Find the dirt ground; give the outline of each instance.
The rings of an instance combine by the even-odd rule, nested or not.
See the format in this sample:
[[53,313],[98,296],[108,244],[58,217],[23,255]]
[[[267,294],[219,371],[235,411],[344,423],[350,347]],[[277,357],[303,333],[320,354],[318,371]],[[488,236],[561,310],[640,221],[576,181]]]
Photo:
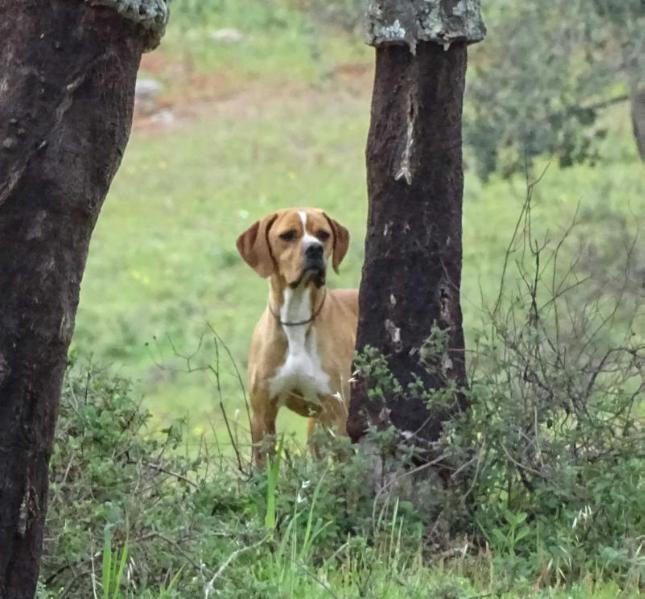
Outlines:
[[254,116],[268,103],[320,101],[321,97],[331,99],[348,94],[354,96],[363,96],[370,93],[373,79],[373,65],[365,63],[338,64],[325,81],[317,84],[289,81],[274,81],[267,79],[243,79],[231,72],[222,71],[212,72],[201,72],[188,62],[171,59],[158,51],[143,56],[140,72],[146,77],[162,82],[160,92],[150,101],[136,103],[133,127],[138,131],[154,134],[206,117],[220,114],[233,115],[243,118]]

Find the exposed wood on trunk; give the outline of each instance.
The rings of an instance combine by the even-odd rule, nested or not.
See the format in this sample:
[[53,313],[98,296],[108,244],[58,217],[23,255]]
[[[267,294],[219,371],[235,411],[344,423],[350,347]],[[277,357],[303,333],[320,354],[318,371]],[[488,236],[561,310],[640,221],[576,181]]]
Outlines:
[[34,596],[41,551],[43,526],[47,503],[47,475],[58,403],[90,236],[108,188],[123,155],[130,129],[136,73],[145,41],[137,25],[125,20],[110,8],[94,8],[88,3],[67,0],[23,1],[0,0],[0,37],[4,48],[0,57],[0,599],[26,599]]

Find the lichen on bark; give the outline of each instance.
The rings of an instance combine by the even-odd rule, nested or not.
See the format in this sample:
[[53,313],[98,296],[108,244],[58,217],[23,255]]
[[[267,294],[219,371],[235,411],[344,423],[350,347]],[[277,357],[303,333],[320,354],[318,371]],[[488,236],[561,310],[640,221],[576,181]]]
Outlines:
[[377,46],[392,44],[406,44],[414,54],[419,41],[435,42],[447,48],[454,42],[474,43],[483,39],[486,31],[480,12],[480,0],[369,0],[367,8],[367,40],[370,45]]
[[88,4],[92,6],[102,6],[112,8],[121,16],[125,19],[141,26],[145,33],[145,43],[144,50],[148,51],[157,47],[164,34],[169,17],[169,0],[83,0]]

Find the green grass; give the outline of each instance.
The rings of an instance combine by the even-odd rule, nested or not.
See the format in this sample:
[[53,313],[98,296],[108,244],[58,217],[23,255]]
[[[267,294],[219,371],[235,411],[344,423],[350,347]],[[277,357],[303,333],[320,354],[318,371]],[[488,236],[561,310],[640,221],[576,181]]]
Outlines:
[[[371,50],[363,41],[360,35],[351,36],[332,29],[296,7],[297,2],[286,0],[245,0],[176,0],[173,6],[173,19],[164,43],[165,52],[181,57],[193,68],[200,72],[225,71],[240,80],[257,79],[280,81],[303,81],[315,83],[330,75],[337,64],[346,62],[349,55],[353,62],[363,62],[370,59]],[[212,40],[212,32],[224,28],[236,28],[243,36],[241,43],[217,43]]]
[[[181,19],[170,29],[164,56],[171,61],[183,52],[205,72],[235,71],[242,89],[252,82],[254,91],[221,105],[203,105],[196,120],[179,121],[172,129],[154,132],[135,130],[94,233],[78,313],[73,350],[132,378],[156,417],[163,422],[187,415],[196,436],[211,429],[223,430],[216,383],[207,372],[186,373],[189,363],[175,354],[192,355],[191,368],[214,364],[217,355],[208,330],[209,323],[230,349],[239,367],[244,370],[250,333],[266,302],[267,286],[239,258],[234,245],[236,237],[256,219],[277,208],[292,206],[318,206],[327,210],[350,229],[353,241],[339,276],[331,276],[331,286],[358,286],[367,208],[364,155],[369,115],[369,76],[352,83],[325,75],[333,65],[365,63],[370,52],[344,35],[324,35],[285,4],[277,20],[267,25],[267,14],[236,9],[233,3],[224,3],[226,10],[208,18],[205,26],[185,33]],[[612,132],[600,164],[562,170],[552,164],[537,189],[532,218],[535,229],[557,239],[579,208],[583,241],[601,252],[615,240],[611,215],[624,214],[633,233],[638,227],[638,215],[643,213],[642,167],[635,156],[626,113],[618,108],[612,115]],[[462,297],[467,338],[482,320],[482,299],[491,300],[497,288],[505,251],[525,195],[525,180],[481,182],[467,169],[464,208],[464,255]],[[243,403],[234,370],[222,359],[222,399],[231,418],[244,421]],[[207,46],[205,36],[213,26],[240,26],[250,37],[240,48]],[[334,48],[320,60],[307,48],[312,39],[324,39],[325,48]],[[287,416],[282,429],[303,431],[304,420]]]
[[[552,512],[548,522],[533,519],[549,506],[534,506],[532,517],[515,510],[497,523],[500,532],[484,547],[481,539],[462,530],[447,537],[436,526],[445,508],[413,504],[411,499],[383,489],[376,494],[368,459],[344,440],[320,439],[321,458],[314,459],[289,439],[280,442],[273,467],[265,471],[241,472],[212,444],[204,443],[196,454],[182,448],[182,426],[159,433],[124,381],[76,366],[66,378],[51,466],[49,509],[38,599],[101,597],[115,599],[143,599],[208,597],[361,598],[472,599],[476,597],[587,599],[629,598],[638,596],[643,561],[636,547],[619,562],[621,542],[605,548],[605,539],[590,543],[571,527],[570,514]],[[495,509],[500,500],[496,492],[483,498],[482,509]],[[585,480],[595,486],[613,479],[607,471]],[[616,503],[629,511],[634,498],[617,496]],[[461,500],[436,489],[446,506]],[[636,530],[639,518],[631,511],[633,541],[639,543]],[[532,531],[522,539],[527,525]]]
[[[326,208],[354,231],[354,240],[340,276],[332,284],[355,287],[362,257],[362,230],[366,208],[360,160],[362,139],[367,121],[367,99],[340,95],[321,97],[312,94],[304,99],[286,97],[262,102],[262,115],[242,120],[236,115],[223,115],[215,121],[194,123],[174,133],[154,136],[134,136],[106,204],[92,242],[77,324],[75,346],[141,380],[147,397],[160,417],[190,412],[199,418],[213,413],[211,390],[198,375],[175,379],[155,368],[155,360],[167,366],[175,362],[168,341],[169,337],[181,352],[192,353],[209,322],[231,349],[242,367],[252,328],[266,302],[267,284],[242,263],[235,249],[235,238],[256,219],[276,208],[294,205],[312,205]],[[345,109],[338,115],[338,103]],[[232,388],[236,400],[240,395]]]

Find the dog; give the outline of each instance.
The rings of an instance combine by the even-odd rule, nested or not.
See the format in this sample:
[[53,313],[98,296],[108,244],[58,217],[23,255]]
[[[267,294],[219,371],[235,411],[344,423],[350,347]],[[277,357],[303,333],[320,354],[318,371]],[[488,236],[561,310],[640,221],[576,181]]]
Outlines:
[[267,306],[253,332],[248,359],[248,378],[251,409],[251,431],[255,464],[263,466],[266,454],[273,446],[276,418],[280,407],[284,406],[309,419],[309,439],[317,423],[341,435],[346,435],[346,424],[349,401],[351,368],[358,318],[358,291],[347,289],[330,290],[326,286],[327,266],[329,262],[336,272],[348,249],[350,236],[346,228],[318,208],[280,210],[256,222],[237,239],[237,248],[241,256],[260,276],[269,280],[269,294]]

